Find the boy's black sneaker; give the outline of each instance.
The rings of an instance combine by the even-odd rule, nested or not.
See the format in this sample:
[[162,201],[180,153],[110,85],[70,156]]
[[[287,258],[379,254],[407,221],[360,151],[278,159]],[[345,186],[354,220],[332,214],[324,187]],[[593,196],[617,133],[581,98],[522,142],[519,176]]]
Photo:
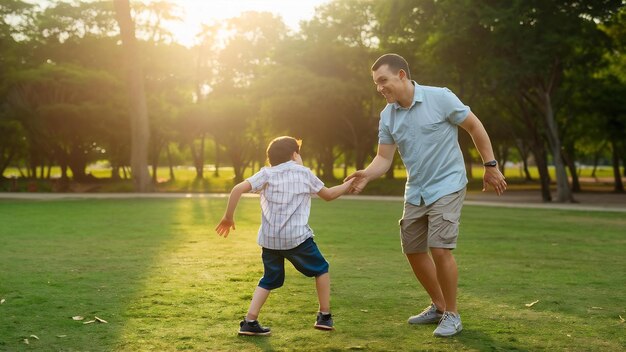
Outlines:
[[238,334],[241,335],[255,336],[258,335],[263,336],[270,335],[271,333],[269,328],[262,327],[257,320],[251,321],[246,321],[245,319],[240,322],[240,328]]
[[334,330],[332,316],[329,312],[329,314],[323,314],[320,312],[318,312],[316,322],[314,326],[316,329],[325,330]]

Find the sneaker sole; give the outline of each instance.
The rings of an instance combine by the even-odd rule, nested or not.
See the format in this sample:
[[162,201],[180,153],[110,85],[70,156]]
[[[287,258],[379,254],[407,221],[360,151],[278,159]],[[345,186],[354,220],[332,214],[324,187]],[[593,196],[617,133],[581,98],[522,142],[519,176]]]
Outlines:
[[454,336],[458,334],[463,330],[461,328],[461,330],[454,332],[456,333],[446,335],[437,333],[433,333],[434,336],[437,337],[443,338],[450,337]]
[[435,320],[428,321],[414,322],[413,322],[410,320],[406,321],[409,323],[407,324],[417,325],[434,324],[438,324],[440,320],[441,317],[440,317]]
[[239,330],[238,335],[247,336],[267,336],[271,334],[271,332],[260,333],[254,332],[240,331]]
[[334,327],[330,327],[322,325],[316,325],[318,324],[314,325],[314,328],[320,330],[330,331],[335,329]]

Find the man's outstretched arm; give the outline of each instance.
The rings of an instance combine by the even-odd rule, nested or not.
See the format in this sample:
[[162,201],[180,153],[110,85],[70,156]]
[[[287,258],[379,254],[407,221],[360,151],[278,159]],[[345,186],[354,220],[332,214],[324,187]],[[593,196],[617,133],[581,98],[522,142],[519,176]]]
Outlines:
[[379,144],[377,154],[373,160],[366,169],[357,171],[348,176],[344,181],[354,178],[355,179],[350,188],[350,192],[356,194],[360,193],[365,187],[369,181],[377,178],[381,176],[391,167],[396,149],[396,144]]

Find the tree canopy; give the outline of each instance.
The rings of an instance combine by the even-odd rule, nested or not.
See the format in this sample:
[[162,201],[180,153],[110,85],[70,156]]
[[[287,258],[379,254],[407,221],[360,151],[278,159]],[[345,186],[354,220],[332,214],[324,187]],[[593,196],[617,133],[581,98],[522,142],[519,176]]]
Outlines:
[[[119,5],[126,1],[56,1],[43,6],[21,0],[0,2],[0,175],[11,165],[21,169],[24,177],[50,177],[36,171],[56,165],[63,169],[63,178],[87,179],[86,165],[97,160],[106,160],[112,168],[111,178],[133,163],[133,178],[146,177],[148,164],[153,168],[151,182],[156,182],[156,167],[165,161],[172,168],[171,149],[182,150],[202,180],[206,164],[233,166],[236,181],[243,179],[245,169],[263,165],[265,145],[277,135],[289,134],[304,140],[304,160],[326,179],[334,178],[333,169],[339,165],[363,168],[375,153],[379,113],[385,105],[371,81],[370,65],[381,53],[397,52],[410,62],[412,78],[420,84],[450,87],[480,118],[489,132],[499,160],[538,166],[544,200],[551,200],[549,166],[556,168],[557,201],[572,201],[578,186],[575,165],[605,161],[615,169],[615,191],[623,191],[621,166],[626,162],[626,60],[623,55],[626,42],[626,11],[622,0],[537,1],[433,0],[334,0],[319,6],[311,19],[302,22],[299,31],[290,30],[279,16],[265,12],[246,12],[228,20],[205,23],[197,34],[197,44],[187,47],[175,42],[166,22],[185,21],[174,1],[131,2],[126,14]],[[468,166],[477,161],[470,138],[462,134],[460,141]],[[140,190],[148,190],[145,179]]]

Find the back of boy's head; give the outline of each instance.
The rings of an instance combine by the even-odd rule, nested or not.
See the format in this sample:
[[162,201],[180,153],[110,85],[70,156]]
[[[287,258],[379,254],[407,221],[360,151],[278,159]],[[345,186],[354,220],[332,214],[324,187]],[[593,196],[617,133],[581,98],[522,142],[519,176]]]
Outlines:
[[300,147],[298,142],[295,138],[287,136],[282,136],[276,138],[270,142],[266,152],[267,153],[267,157],[271,166],[275,166],[288,161],[292,160],[293,153],[295,152],[299,153]]

